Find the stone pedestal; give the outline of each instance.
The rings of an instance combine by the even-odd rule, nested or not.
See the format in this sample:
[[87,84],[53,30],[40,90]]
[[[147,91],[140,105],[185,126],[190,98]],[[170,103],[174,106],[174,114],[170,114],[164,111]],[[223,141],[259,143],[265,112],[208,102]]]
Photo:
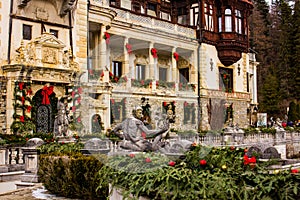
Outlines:
[[28,187],[33,186],[34,183],[38,183],[39,182],[38,177],[38,173],[37,175],[38,169],[38,159],[39,153],[37,149],[37,147],[42,145],[44,143],[42,139],[37,138],[33,138],[27,141],[27,147],[22,148],[25,162],[25,175],[24,173],[21,177],[21,182],[16,183],[17,189],[25,187]]

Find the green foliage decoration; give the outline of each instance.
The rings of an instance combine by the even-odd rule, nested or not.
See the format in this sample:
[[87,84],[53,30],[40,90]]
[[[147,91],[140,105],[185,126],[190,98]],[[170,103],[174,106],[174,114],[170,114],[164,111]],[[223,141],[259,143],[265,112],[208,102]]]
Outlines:
[[[174,199],[178,200],[193,199],[238,199],[242,200],[247,199],[299,199],[300,193],[298,189],[300,178],[299,174],[294,174],[287,170],[281,171],[267,170],[268,162],[260,162],[257,157],[254,164],[245,164],[245,149],[232,147],[217,148],[194,145],[191,151],[187,152],[184,158],[173,160],[176,164],[171,166],[165,157],[161,157],[151,154],[139,154],[113,157],[99,172],[101,178],[98,189],[100,189],[107,183],[111,183],[113,187],[120,189],[124,197],[130,199],[137,199],[138,196],[144,196],[153,199],[167,200]],[[145,162],[148,157],[152,162]]]

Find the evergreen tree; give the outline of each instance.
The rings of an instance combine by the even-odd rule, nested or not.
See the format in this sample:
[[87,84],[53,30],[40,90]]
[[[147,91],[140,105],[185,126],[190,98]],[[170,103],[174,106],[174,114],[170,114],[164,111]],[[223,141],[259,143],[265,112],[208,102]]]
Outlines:
[[279,86],[280,86],[276,76],[271,73],[269,73],[266,78],[266,80],[262,88],[262,94],[264,97],[268,97],[269,98],[264,98],[262,102],[260,102],[260,109],[262,112],[266,112],[270,116],[276,117],[280,117],[279,112],[279,98],[280,100]]
[[289,81],[291,97],[299,101],[300,99],[300,94],[299,96],[300,90],[300,61],[299,63],[300,57],[300,1],[296,1],[294,7],[294,12],[293,16],[292,25],[294,28],[293,33],[292,31],[293,36],[292,40],[293,42],[292,49],[291,54],[292,52],[292,60],[290,68],[290,77]]

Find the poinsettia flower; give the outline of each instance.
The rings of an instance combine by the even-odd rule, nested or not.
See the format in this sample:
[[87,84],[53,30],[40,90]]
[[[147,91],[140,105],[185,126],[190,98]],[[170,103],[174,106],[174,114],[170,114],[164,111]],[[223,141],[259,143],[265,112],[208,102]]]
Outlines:
[[28,96],[32,95],[32,91],[29,87],[29,90],[28,88],[26,92],[27,96]]
[[77,90],[79,94],[82,94],[82,88],[80,86]]
[[249,159],[249,163],[256,163],[256,158],[254,156]]
[[79,123],[81,122],[81,118],[79,116],[77,119],[78,124]]
[[22,104],[26,103],[25,102],[25,97],[23,95],[21,98]]
[[77,103],[80,104],[81,100],[81,99],[80,95],[77,99]]
[[72,95],[71,93],[72,97],[73,98],[74,98],[76,93],[74,92],[76,91],[72,91]]
[[72,112],[75,112],[76,110],[76,106],[72,106]]
[[150,163],[151,161],[151,159],[150,158],[146,158],[145,161],[146,163]]

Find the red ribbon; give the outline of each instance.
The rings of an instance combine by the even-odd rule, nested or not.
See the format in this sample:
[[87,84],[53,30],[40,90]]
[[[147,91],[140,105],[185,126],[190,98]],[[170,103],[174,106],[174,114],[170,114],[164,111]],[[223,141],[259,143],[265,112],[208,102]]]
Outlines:
[[22,104],[24,104],[25,100],[24,96],[21,97]]
[[41,93],[43,96],[42,104],[47,105],[51,104],[50,103],[49,96],[50,95],[53,93],[53,88],[54,90],[53,86],[48,86],[50,87],[44,86]]
[[21,90],[23,90],[24,82],[19,82],[21,83],[18,83],[20,91]]
[[20,121],[22,122],[26,121],[25,120],[24,116],[20,116]]
[[29,87],[29,89],[27,89],[27,95],[32,95],[32,91]]
[[30,112],[32,108],[32,106],[28,106],[27,108],[27,112]]

